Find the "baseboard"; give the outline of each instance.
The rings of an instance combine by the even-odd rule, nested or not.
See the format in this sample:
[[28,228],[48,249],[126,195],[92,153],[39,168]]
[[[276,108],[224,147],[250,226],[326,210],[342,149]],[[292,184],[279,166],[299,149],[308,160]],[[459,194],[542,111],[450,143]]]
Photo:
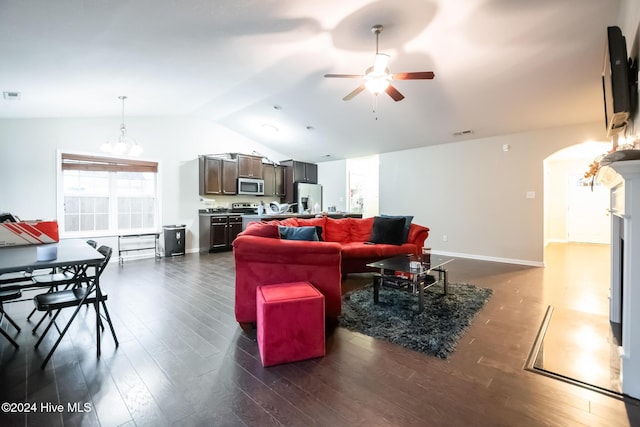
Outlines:
[[[124,257],[124,262],[128,261],[144,259],[150,259],[156,256],[152,253],[146,253],[142,254],[140,253],[133,255],[128,255]],[[199,253],[199,248],[193,248],[185,250],[185,254]],[[109,263],[114,262],[119,263],[119,257],[114,254],[111,259]],[[166,257],[162,251],[159,258],[173,258],[170,256]]]
[[557,239],[553,238],[555,239],[549,239],[545,241],[545,247],[549,245],[549,244],[556,243],[567,243],[569,242],[565,239]]
[[460,253],[440,251],[432,251],[433,254],[446,256],[456,258],[461,258],[504,263],[522,265],[536,267],[543,267],[545,266],[544,262],[527,260],[513,259],[507,258],[493,257],[471,254]]

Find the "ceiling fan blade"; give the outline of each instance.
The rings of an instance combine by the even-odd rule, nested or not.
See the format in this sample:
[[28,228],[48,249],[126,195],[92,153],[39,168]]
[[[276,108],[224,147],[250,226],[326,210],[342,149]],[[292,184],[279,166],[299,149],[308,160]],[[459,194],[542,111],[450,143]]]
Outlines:
[[430,72],[414,72],[396,73],[392,74],[392,79],[397,80],[421,79],[434,79],[434,73],[429,71]]
[[391,85],[390,85],[386,88],[385,92],[393,99],[397,102],[400,101],[405,98],[396,88]]
[[348,101],[352,99],[357,95],[362,92],[365,88],[365,86],[366,85],[362,84],[354,90],[348,94],[343,98],[344,101]]
[[361,78],[365,77],[363,75],[347,74],[325,74],[324,77],[329,78]]

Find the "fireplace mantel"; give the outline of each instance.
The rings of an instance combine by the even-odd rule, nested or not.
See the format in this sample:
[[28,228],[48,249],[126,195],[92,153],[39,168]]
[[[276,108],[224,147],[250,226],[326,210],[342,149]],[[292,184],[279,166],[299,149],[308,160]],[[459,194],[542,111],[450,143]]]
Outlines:
[[[612,162],[609,166],[622,179],[611,179],[611,210],[612,216],[611,269],[610,321],[622,324],[621,364],[621,380],[623,393],[640,400],[640,261],[640,202],[640,160]],[[638,221],[633,222],[634,216]]]

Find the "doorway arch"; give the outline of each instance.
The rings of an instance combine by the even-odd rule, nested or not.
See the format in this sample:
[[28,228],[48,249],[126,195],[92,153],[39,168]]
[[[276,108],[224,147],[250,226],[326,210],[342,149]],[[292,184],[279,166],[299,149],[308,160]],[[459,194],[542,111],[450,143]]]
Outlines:
[[[608,223],[608,190],[595,182],[591,195],[591,179],[584,179],[584,174],[590,165],[597,156],[607,152],[611,147],[611,142],[600,142],[590,141],[573,145],[557,151],[543,160],[544,176],[544,248],[550,243],[558,242],[606,243],[610,241],[610,227]],[[600,216],[601,220],[596,226],[594,220],[588,218]],[[598,233],[589,232],[588,227],[598,227]]]

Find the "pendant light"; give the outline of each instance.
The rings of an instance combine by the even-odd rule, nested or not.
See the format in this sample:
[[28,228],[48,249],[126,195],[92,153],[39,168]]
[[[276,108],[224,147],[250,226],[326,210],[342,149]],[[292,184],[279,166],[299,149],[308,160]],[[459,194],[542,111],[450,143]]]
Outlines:
[[126,155],[134,157],[140,155],[143,151],[142,147],[134,140],[128,137],[124,119],[124,103],[127,98],[126,96],[121,96],[117,97],[122,101],[122,121],[120,127],[120,132],[116,141],[107,141],[102,144],[100,148],[102,151],[116,155]]

